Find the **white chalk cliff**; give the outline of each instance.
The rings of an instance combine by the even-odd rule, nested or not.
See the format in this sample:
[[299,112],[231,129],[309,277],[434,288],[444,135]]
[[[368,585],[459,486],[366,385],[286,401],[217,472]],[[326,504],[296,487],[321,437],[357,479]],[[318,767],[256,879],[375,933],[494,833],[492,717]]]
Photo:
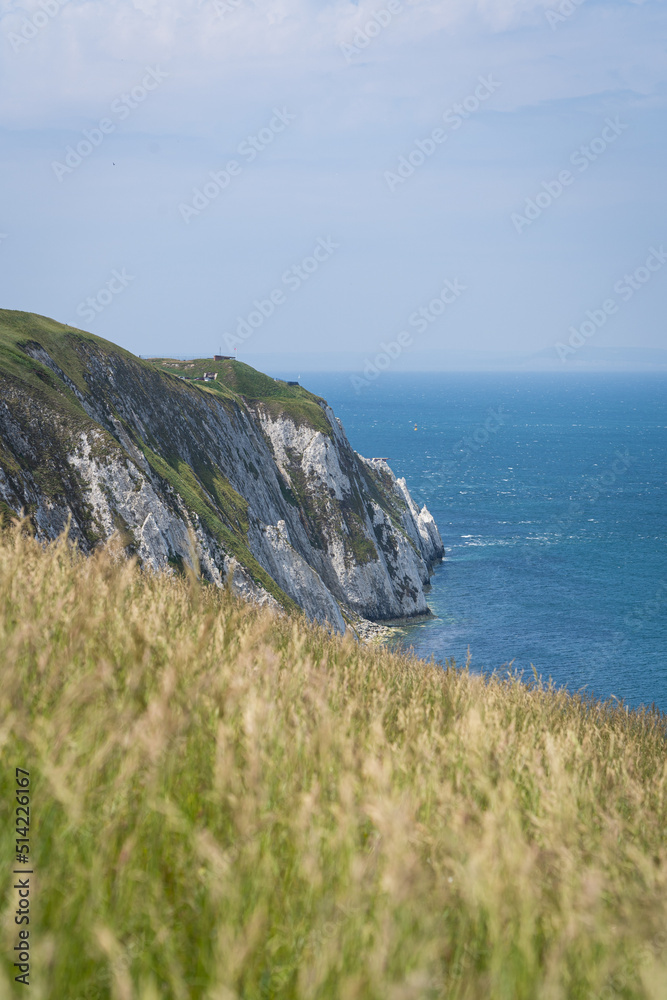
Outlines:
[[289,607],[293,601],[311,617],[343,632],[351,613],[376,621],[428,613],[423,587],[444,552],[439,532],[427,508],[418,509],[403,478],[397,480],[385,462],[364,459],[352,450],[342,427],[326,402],[300,388],[291,389],[237,362],[225,362],[229,385],[220,380],[213,389],[180,379],[100,339],[62,328],[62,342],[41,332],[38,316],[20,348],[32,364],[30,379],[0,365],[0,501],[8,511],[28,513],[40,538],[55,538],[70,519],[70,534],[85,552],[117,532],[128,550],[154,570],[198,562],[203,578],[221,587],[228,581],[235,591],[255,600]]

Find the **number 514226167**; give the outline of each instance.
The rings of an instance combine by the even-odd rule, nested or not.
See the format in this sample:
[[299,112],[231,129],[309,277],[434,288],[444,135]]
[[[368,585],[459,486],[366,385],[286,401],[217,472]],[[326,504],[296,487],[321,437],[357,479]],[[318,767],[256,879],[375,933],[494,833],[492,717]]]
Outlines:
[[16,813],[16,860],[21,863],[28,864],[29,848],[30,804],[30,797],[29,790],[30,786],[29,771],[22,768],[16,768],[16,796],[17,800]]

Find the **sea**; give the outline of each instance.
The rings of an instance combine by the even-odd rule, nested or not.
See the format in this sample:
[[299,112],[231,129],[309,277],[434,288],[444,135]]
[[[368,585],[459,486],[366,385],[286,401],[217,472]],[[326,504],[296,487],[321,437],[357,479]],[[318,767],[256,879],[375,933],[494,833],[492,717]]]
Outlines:
[[535,675],[573,692],[583,691],[603,700],[616,699],[631,707],[653,706],[667,713],[667,376],[659,374],[505,373],[385,373],[362,387],[346,373],[305,373],[300,384],[327,399],[342,422],[353,448],[366,457],[385,457],[397,477],[404,477],[417,504],[426,504],[437,522],[447,552],[444,562],[435,569],[427,598],[433,617],[403,629],[397,642],[424,659],[470,665],[473,671],[520,671],[531,682]]

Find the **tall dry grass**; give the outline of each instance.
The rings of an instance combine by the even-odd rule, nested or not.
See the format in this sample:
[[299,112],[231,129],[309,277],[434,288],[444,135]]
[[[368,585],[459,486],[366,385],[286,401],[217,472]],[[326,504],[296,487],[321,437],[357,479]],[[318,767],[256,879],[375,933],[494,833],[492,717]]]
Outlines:
[[0,709],[3,901],[0,997],[18,996],[25,987],[13,983],[14,911],[14,767],[30,769],[32,786],[32,859],[37,875],[31,910],[32,1000],[298,998],[339,1000],[633,998],[665,1000],[667,992],[666,718],[524,685],[515,677],[482,678],[339,640],[297,619],[278,618],[190,580],[144,573],[108,549],[84,559],[63,540],[45,549],[15,526],[0,539]]

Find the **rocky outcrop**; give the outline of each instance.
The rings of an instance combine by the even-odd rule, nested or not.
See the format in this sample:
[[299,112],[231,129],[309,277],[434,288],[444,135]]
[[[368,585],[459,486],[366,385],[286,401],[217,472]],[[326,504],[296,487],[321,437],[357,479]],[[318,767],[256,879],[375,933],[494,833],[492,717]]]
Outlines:
[[[423,589],[434,564],[445,555],[440,536],[428,509],[415,506],[404,480],[397,480],[384,462],[366,460],[353,451],[340,424],[324,400],[270,379],[245,366],[227,367],[214,387],[188,383],[101,340],[32,316],[29,335],[15,335],[12,350],[26,357],[25,367],[16,353],[3,365],[2,322],[0,326],[0,499],[10,512],[27,511],[40,538],[55,538],[70,521],[70,534],[85,552],[117,532],[127,550],[153,569],[197,564],[204,578],[220,587],[228,581],[235,590],[255,600],[302,608],[308,615],[344,632],[346,616],[382,621],[428,613]],[[1,319],[26,314],[0,313]]]
[[422,518],[403,481],[402,488],[386,464],[367,461],[352,450],[342,428],[329,407],[325,405],[324,412],[332,432],[329,436],[306,427],[299,427],[289,420],[268,416],[260,405],[255,409],[262,427],[271,444],[276,463],[283,477],[299,500],[301,511],[306,513],[306,538],[299,540],[309,546],[308,558],[331,593],[341,602],[367,618],[378,620],[425,614],[428,610],[422,586],[428,581],[431,568],[444,554],[441,539],[426,508]]

